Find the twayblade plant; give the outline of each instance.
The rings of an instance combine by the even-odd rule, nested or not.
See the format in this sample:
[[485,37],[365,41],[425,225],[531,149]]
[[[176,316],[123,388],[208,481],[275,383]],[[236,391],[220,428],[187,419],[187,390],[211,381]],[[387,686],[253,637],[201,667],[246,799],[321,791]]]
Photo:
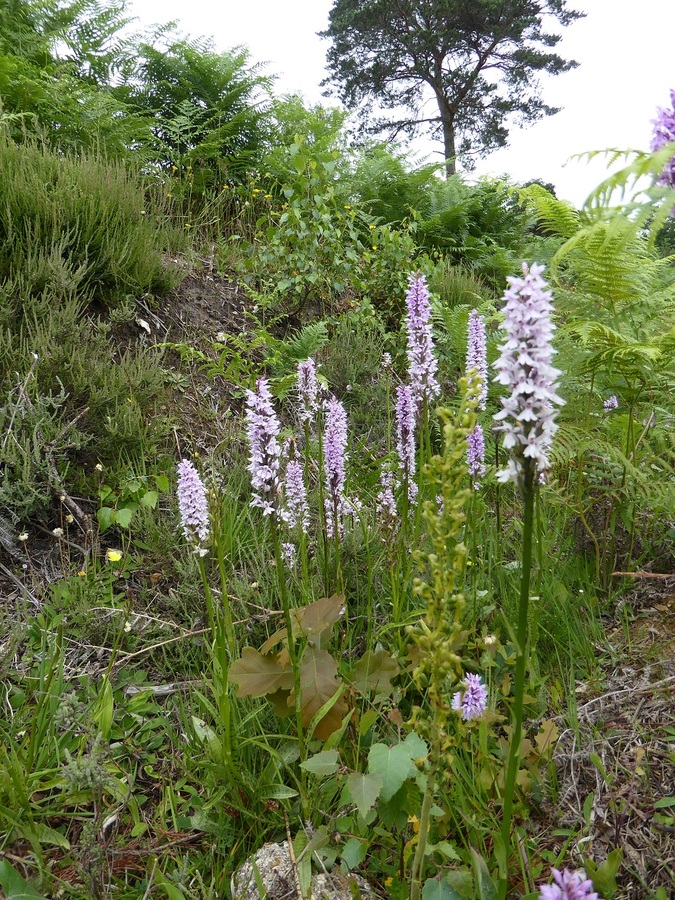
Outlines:
[[[479,402],[480,383],[474,368],[467,379],[460,380],[460,411],[453,417],[446,409],[439,412],[443,427],[444,455],[433,457],[425,467],[425,475],[438,494],[438,499],[425,501],[423,514],[427,524],[431,549],[417,557],[425,576],[415,580],[414,591],[427,605],[426,614],[411,634],[418,653],[418,663],[414,671],[415,684],[426,693],[427,707],[414,710],[413,721],[416,731],[426,739],[429,748],[425,787],[420,818],[418,841],[411,871],[410,900],[419,900],[436,783],[441,766],[451,769],[451,751],[457,739],[457,731],[450,723],[459,711],[465,719],[473,718],[485,709],[487,695],[477,675],[464,678],[461,651],[467,637],[461,622],[466,600],[460,588],[468,550],[464,543],[465,509],[471,492],[466,486],[466,439],[475,427],[475,411]],[[465,679],[464,690],[453,691]]]

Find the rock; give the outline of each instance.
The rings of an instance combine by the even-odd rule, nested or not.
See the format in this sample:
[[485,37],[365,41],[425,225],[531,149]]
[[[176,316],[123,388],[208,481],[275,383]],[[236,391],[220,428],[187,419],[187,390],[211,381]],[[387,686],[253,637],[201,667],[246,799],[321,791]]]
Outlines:
[[[254,864],[264,890],[263,897],[269,900],[298,900],[296,884],[288,848],[288,841],[281,843],[267,843],[254,854],[253,863],[250,858],[240,867],[234,877],[233,900],[262,900],[254,870]],[[360,896],[364,898],[376,898],[373,889],[365,879],[354,873],[345,874],[339,871],[324,873],[314,873],[311,882],[309,900],[354,900]]]

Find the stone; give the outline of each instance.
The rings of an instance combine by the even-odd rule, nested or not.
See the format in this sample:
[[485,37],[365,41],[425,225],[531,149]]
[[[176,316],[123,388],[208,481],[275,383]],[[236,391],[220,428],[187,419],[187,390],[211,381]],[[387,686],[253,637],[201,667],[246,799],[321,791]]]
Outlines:
[[[253,861],[249,858],[239,869],[234,876],[233,900],[299,900],[296,883],[288,847],[288,841],[280,843],[267,843],[254,854]],[[304,900],[353,900],[362,896],[366,900],[375,899],[376,895],[369,883],[360,875],[353,873],[344,873],[338,870],[330,872],[318,872],[313,874],[310,887],[310,896]],[[261,898],[253,865],[257,870],[264,892]]]

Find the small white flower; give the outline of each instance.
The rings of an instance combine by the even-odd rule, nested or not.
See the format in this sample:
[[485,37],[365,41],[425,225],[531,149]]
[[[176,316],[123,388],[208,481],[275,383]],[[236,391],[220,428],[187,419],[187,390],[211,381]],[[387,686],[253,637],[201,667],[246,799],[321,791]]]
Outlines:
[[61,528],[59,527],[52,529],[52,533],[55,537],[59,538],[63,536],[65,531]]
[[28,540],[29,536],[28,532],[24,531],[18,535],[18,541],[24,543]]

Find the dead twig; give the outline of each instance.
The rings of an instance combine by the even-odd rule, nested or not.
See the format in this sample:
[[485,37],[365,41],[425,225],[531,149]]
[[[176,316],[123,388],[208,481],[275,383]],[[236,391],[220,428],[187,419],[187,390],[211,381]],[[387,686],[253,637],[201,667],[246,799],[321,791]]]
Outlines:
[[115,665],[118,666],[127,662],[132,659],[159,648],[188,638],[198,636],[210,632],[211,628],[207,628],[194,631],[188,632],[156,643],[137,651],[130,653],[126,653],[123,651],[118,651],[120,657]]
[[40,603],[37,599],[20,579],[15,576],[4,564],[0,563],[0,569],[4,574],[8,578],[13,582],[30,601],[35,607],[39,607]]
[[152,869],[149,876],[148,881],[147,887],[144,893],[142,900],[147,900],[151,895],[151,888],[153,883],[154,877],[158,862],[156,857],[153,861]]
[[[675,683],[675,675],[670,677],[654,682],[643,688],[626,688],[613,691],[593,698],[578,708],[578,713],[584,711],[589,707],[600,702],[628,694],[633,696],[652,693],[656,690],[669,685]],[[559,721],[563,719],[564,715],[559,715],[551,718],[551,721]]]
[[671,579],[675,578],[675,573],[652,573],[644,571],[625,572],[619,571],[611,572],[611,577],[624,577],[648,579],[663,580]]
[[284,811],[285,824],[288,843],[289,856],[294,880],[297,893],[298,900],[303,900],[303,895],[300,881],[298,868],[293,845],[288,814]]

